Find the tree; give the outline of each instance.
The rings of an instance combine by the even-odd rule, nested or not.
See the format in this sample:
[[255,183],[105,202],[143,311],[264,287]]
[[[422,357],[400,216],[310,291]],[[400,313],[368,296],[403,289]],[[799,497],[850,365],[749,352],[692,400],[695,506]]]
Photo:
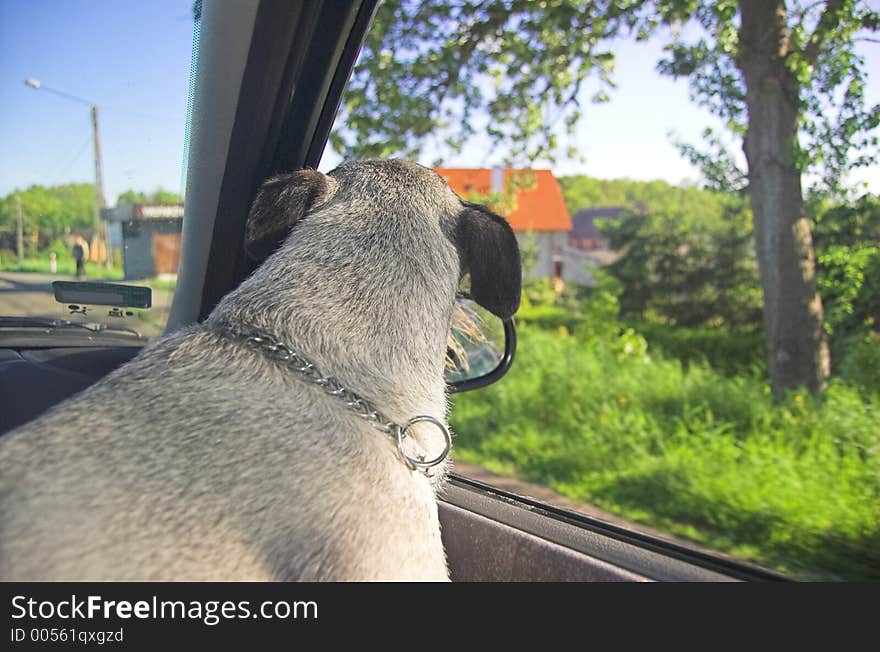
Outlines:
[[[864,109],[865,65],[853,48],[859,31],[878,28],[878,14],[855,0],[830,0],[807,3],[778,0],[696,0],[666,3],[674,11],[666,18],[684,23],[693,17],[706,34],[692,43],[680,38],[668,46],[670,56],[658,65],[665,74],[688,77],[694,99],[724,119],[733,135],[741,137],[748,166],[747,175],[733,175],[734,180],[746,177],[754,219],[755,237],[763,295],[771,384],[776,395],[801,384],[817,392],[831,370],[821,300],[817,291],[814,252],[809,220],[805,213],[802,183],[804,172],[812,168],[826,191],[839,192],[847,170],[875,160],[877,139],[870,134],[880,121],[880,107]],[[692,149],[692,160],[700,156]]]
[[603,220],[598,225],[613,249],[621,253],[621,257],[609,266],[608,271],[621,282],[623,290],[619,299],[622,316],[644,319],[649,313],[680,326],[723,326],[730,330],[752,329],[761,322],[760,297],[756,294],[757,270],[751,235],[751,216],[743,199],[736,195],[714,193],[703,190],[667,186],[667,191],[652,198],[639,194],[647,200],[633,203],[616,218]]
[[122,193],[117,197],[116,204],[118,206],[129,204],[143,203],[147,202],[147,195],[143,192],[130,189]]
[[148,194],[141,191],[137,191],[130,189],[120,194],[117,198],[116,205],[143,203],[153,203],[157,204],[166,203],[178,203],[182,200],[178,194],[158,188],[152,193]]
[[150,201],[156,203],[179,203],[182,201],[179,194],[173,192],[162,190],[161,188],[154,191],[150,196]]
[[873,160],[865,148],[877,145],[870,133],[878,124],[880,109],[864,110],[864,65],[853,49],[859,34],[880,27],[879,15],[857,0],[798,1],[770,0],[566,0],[551,2],[508,0],[502,2],[389,0],[380,6],[342,106],[343,125],[332,135],[332,146],[346,156],[391,155],[415,156],[430,147],[456,151],[481,128],[496,146],[507,147],[507,164],[552,160],[559,149],[559,123],[572,135],[582,113],[584,80],[593,75],[600,87],[589,99],[595,102],[607,101],[613,82],[613,39],[628,36],[645,39],[661,25],[679,26],[695,20],[706,34],[692,44],[675,35],[660,71],[689,79],[694,99],[725,119],[734,136],[742,138],[749,167],[747,177],[764,300],[771,384],[777,397],[798,384],[817,392],[828,372],[829,362],[822,324],[822,305],[816,290],[811,234],[803,210],[802,173],[814,163],[826,187],[839,187],[846,169]]
[[691,185],[675,186],[663,181],[605,180],[578,175],[559,178],[569,213],[574,214],[585,207],[621,207],[619,217],[599,221],[597,225],[614,250],[623,254],[608,269],[621,284],[620,305],[623,316],[642,319],[650,313],[681,326],[724,326],[730,329],[751,329],[761,323],[761,305],[750,215],[745,198],[739,193],[723,192],[713,183],[710,190]]
[[[458,150],[479,129],[508,148],[507,165],[514,166],[552,157],[559,144],[556,127],[561,122],[573,129],[581,115],[581,88],[591,74],[597,78],[601,87],[589,98],[595,102],[607,101],[614,59],[610,39],[632,30],[640,19],[637,10],[645,0],[573,0],[549,3],[526,0],[508,0],[504,2],[391,0],[380,4],[341,106],[342,126],[331,135],[331,146],[345,156],[418,156],[426,146]],[[487,124],[477,123],[487,113]]]
[[19,196],[21,200],[25,233],[41,233],[45,238],[50,239],[63,235],[67,229],[85,232],[93,227],[93,217],[94,185],[86,183],[76,183],[49,187],[33,185],[24,190],[13,192],[0,200],[0,227],[13,231],[16,218],[15,196]]

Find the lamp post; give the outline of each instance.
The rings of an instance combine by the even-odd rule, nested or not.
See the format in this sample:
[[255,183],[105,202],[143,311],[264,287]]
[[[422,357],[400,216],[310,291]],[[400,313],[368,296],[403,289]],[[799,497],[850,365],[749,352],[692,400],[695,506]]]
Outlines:
[[95,174],[95,190],[93,206],[93,213],[95,238],[98,243],[103,239],[105,243],[106,259],[106,266],[111,267],[111,262],[110,242],[106,228],[102,229],[100,213],[102,208],[106,206],[103,187],[102,163],[100,149],[98,122],[98,108],[96,104],[85,99],[45,86],[37,79],[28,79],[23,83],[34,90],[42,90],[72,101],[89,106],[92,124]]

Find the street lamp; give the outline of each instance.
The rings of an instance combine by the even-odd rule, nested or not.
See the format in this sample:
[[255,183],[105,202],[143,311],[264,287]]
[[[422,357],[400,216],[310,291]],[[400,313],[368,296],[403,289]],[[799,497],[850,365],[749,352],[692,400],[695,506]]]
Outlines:
[[85,99],[45,86],[38,80],[30,78],[24,81],[25,85],[35,90],[41,90],[90,107],[92,125],[95,172],[95,191],[93,207],[95,238],[99,244],[103,238],[106,244],[106,266],[111,267],[110,243],[109,238],[102,233],[100,213],[102,208],[106,206],[103,187],[103,179],[98,126],[98,110],[97,105]]

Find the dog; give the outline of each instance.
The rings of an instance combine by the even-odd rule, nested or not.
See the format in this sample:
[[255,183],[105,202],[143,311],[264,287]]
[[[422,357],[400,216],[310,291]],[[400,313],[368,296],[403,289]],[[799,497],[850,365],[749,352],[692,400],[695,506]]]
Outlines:
[[[500,318],[510,318],[520,305],[520,257],[515,236],[505,220],[484,207],[463,201],[430,169],[399,159],[370,159],[345,163],[328,174],[308,169],[271,177],[259,189],[246,223],[245,250],[258,266],[251,276],[222,299],[206,320],[150,342],[138,356],[88,389],[0,439],[0,580],[170,580],[447,581],[449,575],[439,527],[436,492],[448,468],[445,461],[435,466],[433,479],[406,461],[439,455],[447,443],[441,427],[422,421],[408,429],[402,448],[388,433],[313,378],[330,376],[392,423],[403,425],[416,416],[430,416],[444,424],[448,406],[444,373],[447,334],[459,283],[468,274],[472,299]],[[279,341],[298,352],[314,372],[311,379],[276,355]]]

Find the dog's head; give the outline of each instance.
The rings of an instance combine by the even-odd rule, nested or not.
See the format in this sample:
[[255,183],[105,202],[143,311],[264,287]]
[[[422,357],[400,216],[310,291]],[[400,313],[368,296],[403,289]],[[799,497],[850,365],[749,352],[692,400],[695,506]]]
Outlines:
[[[470,274],[470,294],[477,303],[502,319],[511,317],[519,307],[521,292],[521,267],[519,249],[513,231],[504,219],[483,206],[463,201],[451,190],[446,181],[432,170],[410,162],[392,159],[368,159],[344,164],[327,175],[308,169],[272,177],[264,183],[252,205],[246,228],[245,247],[249,256],[258,264],[267,259],[290,234],[293,227],[313,214],[335,206],[351,220],[367,220],[377,216],[387,221],[392,216],[437,223],[440,233],[453,244],[458,254],[460,275]],[[423,242],[421,246],[430,247],[432,242]]]

